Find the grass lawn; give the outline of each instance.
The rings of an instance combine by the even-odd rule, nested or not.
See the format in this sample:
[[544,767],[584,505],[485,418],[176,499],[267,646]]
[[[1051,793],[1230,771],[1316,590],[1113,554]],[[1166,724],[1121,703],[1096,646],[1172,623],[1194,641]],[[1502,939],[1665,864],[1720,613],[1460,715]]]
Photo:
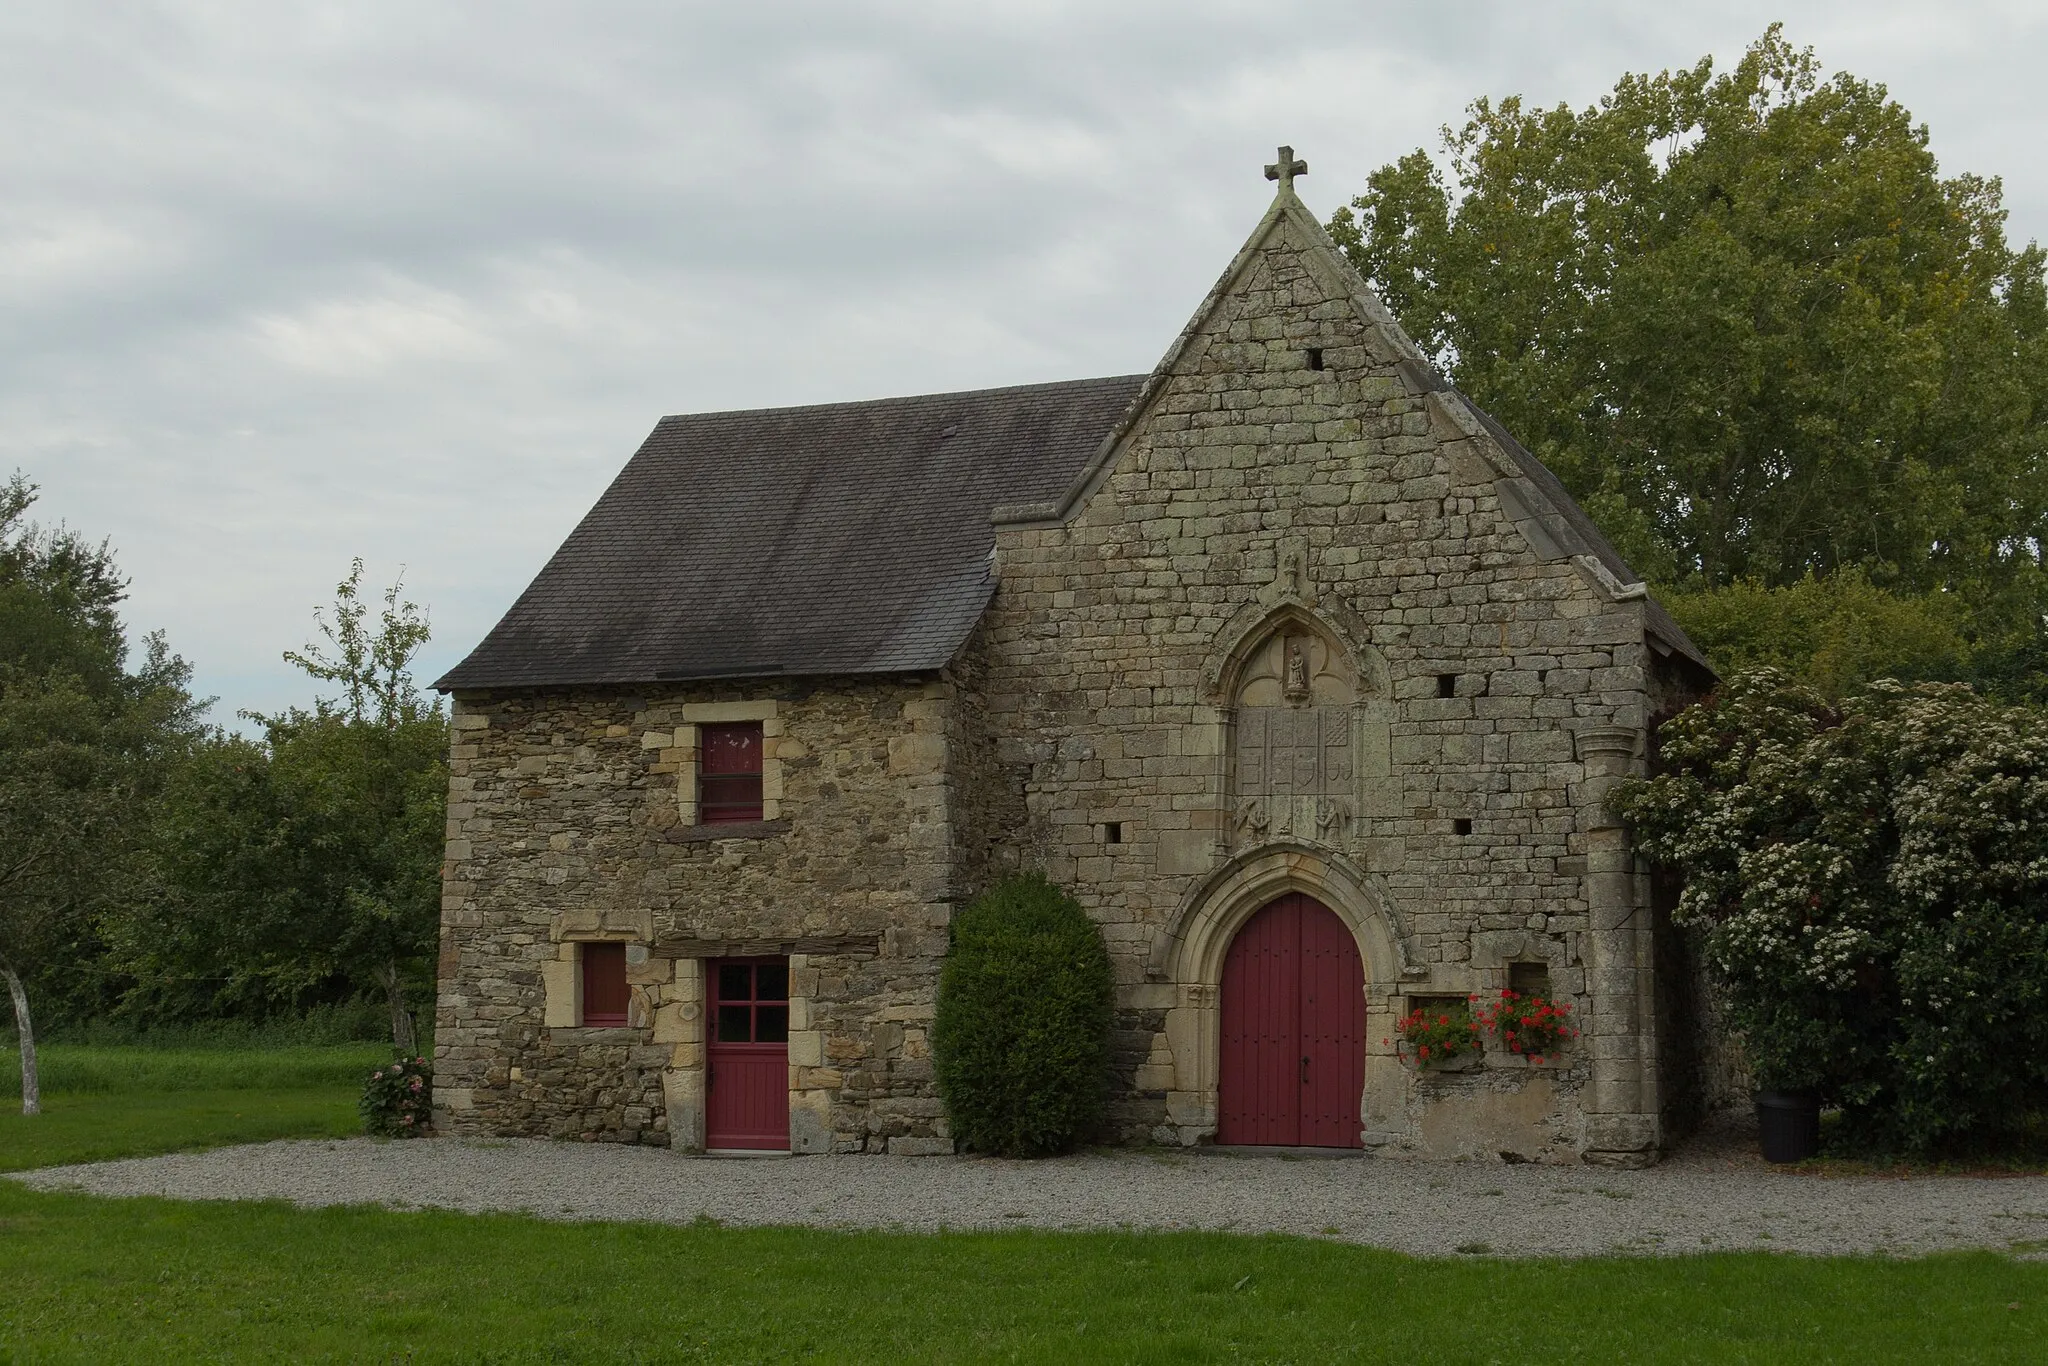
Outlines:
[[16,1101],[0,1115],[0,1172],[278,1139],[345,1136],[362,1132],[353,1091],[328,1086],[264,1090],[215,1090],[133,1094],[62,1094],[45,1098],[41,1116],[22,1117]]
[[0,1049],[0,1171],[294,1137],[329,1137],[361,1132],[355,1104],[363,1076],[389,1056],[389,1049],[375,1043],[262,1049],[141,1047],[55,1044],[38,1051],[44,1085],[43,1114],[29,1118],[19,1114],[19,1055]]
[[[388,1045],[369,1043],[252,1048],[220,1047],[180,1047],[55,1043],[38,1048],[38,1068],[42,1094],[138,1094],[177,1091],[327,1087],[355,1096],[370,1071],[393,1055]],[[0,1099],[20,1100],[20,1054],[12,1048],[0,1048]]]
[[[2048,1267],[1988,1253],[1899,1262],[1744,1254],[1570,1262],[1430,1261],[1322,1241],[1215,1234],[1006,1233],[935,1235],[553,1223],[522,1217],[98,1198],[32,1192],[0,1179],[0,1363],[153,1359],[399,1361],[1082,1361],[1688,1362],[2016,1361],[2040,1359],[2048,1333]],[[352,1134],[360,1074],[386,1056],[378,1046],[267,1050],[59,1047],[49,1073],[64,1081],[36,1120],[0,1114],[0,1170],[283,1137]]]
[[1429,1261],[1327,1242],[1213,1234],[1010,1233],[931,1235],[550,1223],[522,1217],[100,1199],[31,1193],[0,1181],[0,1341],[22,1361],[241,1359],[445,1361],[994,1361],[1817,1362],[2038,1360],[2048,1335],[2048,1268],[1986,1253],[1894,1262],[1752,1254],[1575,1262]]

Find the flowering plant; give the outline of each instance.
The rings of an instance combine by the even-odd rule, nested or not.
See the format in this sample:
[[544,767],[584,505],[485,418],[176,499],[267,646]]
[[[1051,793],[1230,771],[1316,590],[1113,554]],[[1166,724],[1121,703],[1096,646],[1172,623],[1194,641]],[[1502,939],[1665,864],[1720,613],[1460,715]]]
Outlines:
[[1656,777],[1622,782],[1608,800],[1646,857],[1684,877],[1673,919],[1702,954],[1759,1090],[1815,1090],[1842,1107],[1845,1137],[1913,1152],[2014,1134],[2048,1101],[2048,797],[2048,709],[1999,704],[1962,685],[1874,682],[1835,701],[1769,669],[1731,675],[1712,696],[1660,726]]
[[388,1137],[410,1137],[426,1133],[431,1123],[432,1067],[424,1057],[400,1057],[374,1071],[366,1081],[359,1103],[366,1133]]
[[1463,1002],[1453,1005],[1445,1003],[1419,1005],[1396,1023],[1396,1027],[1401,1043],[1397,1051],[1423,1066],[1442,1065],[1479,1052],[1481,1048],[1480,1029]]
[[1478,1010],[1476,1019],[1479,1025],[1496,1036],[1511,1053],[1528,1057],[1539,1065],[1559,1050],[1564,1040],[1576,1037],[1579,1031],[1567,1022],[1571,1006],[1537,994],[1524,994],[1505,988],[1494,1002]]

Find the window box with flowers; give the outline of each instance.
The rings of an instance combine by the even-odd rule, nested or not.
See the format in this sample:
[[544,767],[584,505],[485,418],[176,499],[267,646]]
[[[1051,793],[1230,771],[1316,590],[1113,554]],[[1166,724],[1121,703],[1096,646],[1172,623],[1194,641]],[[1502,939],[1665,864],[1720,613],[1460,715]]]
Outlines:
[[[1496,999],[1475,1009],[1475,1024],[1493,1037],[1510,1056],[1536,1068],[1557,1063],[1565,1043],[1580,1032],[1569,1022],[1571,1006],[1539,993],[1524,993],[1511,988],[1502,990]],[[1471,999],[1476,1004],[1480,1000],[1476,994]]]
[[1469,1069],[1483,1062],[1483,1038],[1466,999],[1448,998],[1411,998],[1411,1010],[1395,1023],[1396,1038],[1388,1040],[1404,1063],[1423,1071],[1452,1071]]

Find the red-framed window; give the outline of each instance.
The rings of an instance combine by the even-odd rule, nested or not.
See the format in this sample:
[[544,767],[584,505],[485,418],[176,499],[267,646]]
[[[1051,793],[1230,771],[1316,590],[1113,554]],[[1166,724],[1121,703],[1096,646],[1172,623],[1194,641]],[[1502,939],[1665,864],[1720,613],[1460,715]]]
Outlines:
[[622,1027],[627,1025],[630,991],[626,977],[625,944],[592,942],[581,945],[582,997],[582,1025],[589,1027]]
[[713,1044],[787,1044],[789,979],[787,959],[766,960],[719,960],[713,967]]
[[698,805],[701,824],[763,820],[762,774],[763,768],[763,727],[759,721],[700,726],[699,735]]

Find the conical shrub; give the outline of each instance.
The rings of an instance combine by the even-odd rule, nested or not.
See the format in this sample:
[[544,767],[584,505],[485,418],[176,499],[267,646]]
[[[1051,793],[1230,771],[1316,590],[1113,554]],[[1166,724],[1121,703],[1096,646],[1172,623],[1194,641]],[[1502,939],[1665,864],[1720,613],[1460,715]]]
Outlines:
[[1034,1156],[1066,1151],[1094,1134],[1102,1119],[1106,1095],[1114,984],[1108,956],[1098,928],[1073,898],[1039,874],[1010,876],[955,915],[939,987],[933,1043],[938,1086],[957,1139],[966,1148],[998,1156]]

